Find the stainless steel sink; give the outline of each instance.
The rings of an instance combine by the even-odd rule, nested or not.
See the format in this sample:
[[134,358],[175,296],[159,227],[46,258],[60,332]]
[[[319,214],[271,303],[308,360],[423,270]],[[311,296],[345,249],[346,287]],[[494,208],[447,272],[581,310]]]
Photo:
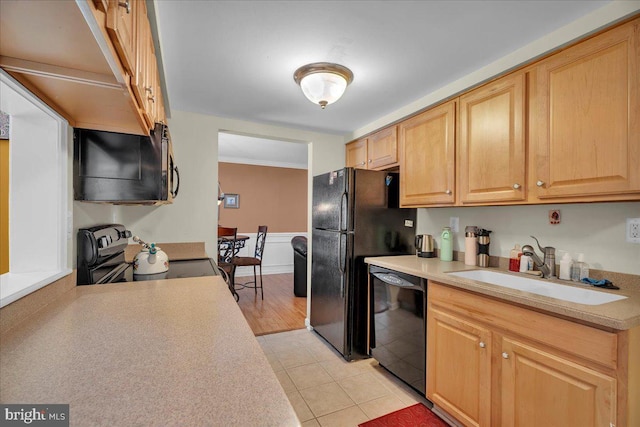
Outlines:
[[453,272],[447,273],[453,276],[468,279],[532,293],[565,301],[588,305],[598,305],[627,298],[627,297],[590,289],[585,289],[578,287],[569,286],[547,281],[487,270],[470,270],[468,271]]

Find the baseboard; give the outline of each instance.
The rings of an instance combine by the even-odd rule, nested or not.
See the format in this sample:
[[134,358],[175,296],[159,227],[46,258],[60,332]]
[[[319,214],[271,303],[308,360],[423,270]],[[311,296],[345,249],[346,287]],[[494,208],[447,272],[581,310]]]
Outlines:
[[[262,274],[265,275],[284,274],[293,273],[293,264],[290,265],[268,266],[263,265]],[[236,270],[235,277],[242,277],[253,276],[253,267],[238,267]],[[259,269],[257,269],[257,273],[259,274]]]

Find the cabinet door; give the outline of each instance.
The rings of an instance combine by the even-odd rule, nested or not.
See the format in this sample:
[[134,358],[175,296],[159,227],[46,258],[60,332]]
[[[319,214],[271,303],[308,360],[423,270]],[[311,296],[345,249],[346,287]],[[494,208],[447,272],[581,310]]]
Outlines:
[[147,76],[147,67],[149,42],[152,38],[150,26],[147,16],[146,4],[142,1],[138,13],[138,21],[136,27],[136,53],[135,72],[131,77],[132,89],[138,105],[141,109],[145,109],[146,105],[146,94],[145,87]]
[[616,425],[616,380],[608,376],[560,357],[504,337],[502,341],[502,426],[533,427],[591,427]]
[[368,159],[368,169],[375,169],[391,165],[397,163],[397,126],[393,126],[377,132],[369,136],[367,149]]
[[157,120],[157,107],[156,103],[159,84],[158,71],[155,53],[155,49],[153,45],[153,41],[150,37],[147,41],[147,52],[145,86],[144,85],[146,101],[144,112],[145,119],[149,127],[153,128],[154,124]]
[[540,199],[578,196],[597,196],[636,193],[640,192],[640,64],[640,18],[632,22],[602,34],[544,60],[535,69],[532,106],[532,140],[535,144],[531,158],[533,171],[531,188]]
[[362,169],[367,169],[367,138],[362,139],[348,143],[345,147],[346,153],[346,167],[352,167]]
[[113,0],[109,2],[107,17],[107,28],[122,64],[125,69],[130,75],[134,75],[135,71],[135,57],[136,45],[135,30],[138,4],[142,0]]
[[412,206],[445,205],[453,204],[455,200],[455,101],[451,101],[422,113],[399,124],[400,154],[400,204],[405,207]]
[[500,79],[493,83],[468,93],[460,97],[459,120],[458,170],[460,181],[460,199],[463,204],[489,202],[518,201],[524,200],[526,195],[525,174],[525,74],[517,73]]
[[466,426],[490,426],[491,416],[491,334],[487,329],[451,314],[440,311],[437,307],[430,304],[428,309],[427,332],[427,397]]

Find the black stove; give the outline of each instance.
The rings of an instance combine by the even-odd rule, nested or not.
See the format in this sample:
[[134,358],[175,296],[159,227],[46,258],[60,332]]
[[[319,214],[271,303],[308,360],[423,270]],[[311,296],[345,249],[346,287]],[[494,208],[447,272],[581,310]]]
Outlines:
[[114,283],[182,278],[220,275],[215,262],[209,258],[205,258],[169,261],[169,270],[163,273],[142,275],[133,274],[133,265],[125,261],[124,250],[128,244],[128,238],[132,236],[130,231],[126,230],[124,226],[119,224],[109,224],[86,228],[78,229],[78,253],[77,264],[78,272],[77,285],[84,285]]

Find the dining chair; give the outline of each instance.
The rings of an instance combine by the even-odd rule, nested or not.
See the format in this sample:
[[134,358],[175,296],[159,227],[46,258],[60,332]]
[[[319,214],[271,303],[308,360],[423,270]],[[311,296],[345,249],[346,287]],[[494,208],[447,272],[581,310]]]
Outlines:
[[236,266],[234,263],[236,252],[237,228],[218,226],[218,267],[225,273],[223,277],[227,283],[232,294],[237,301],[240,299],[235,289],[235,274]]
[[[258,287],[261,289],[261,298],[264,299],[262,273],[262,261],[268,226],[264,225],[260,225],[258,230],[254,255],[253,257],[234,257],[233,261],[232,261],[235,267],[242,266],[252,266],[254,279],[252,282],[247,282],[241,285],[244,288],[253,288],[256,295]],[[259,276],[260,280],[260,285],[258,286],[256,270],[256,267],[259,267],[260,272]]]

